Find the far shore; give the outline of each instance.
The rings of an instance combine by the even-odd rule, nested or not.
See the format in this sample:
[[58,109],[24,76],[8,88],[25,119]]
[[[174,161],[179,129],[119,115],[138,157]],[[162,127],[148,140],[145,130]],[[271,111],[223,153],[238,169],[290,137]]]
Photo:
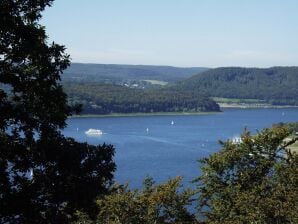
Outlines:
[[[121,113],[101,114],[82,114],[69,116],[69,118],[92,118],[117,117],[126,117],[147,116],[174,116],[172,115],[178,116],[201,115],[205,115],[216,114],[224,112],[225,111],[217,111],[213,112],[162,112],[142,113]],[[225,109],[229,108],[231,109],[235,108],[236,109],[253,109],[274,108],[278,109],[287,108],[298,108],[298,106],[289,105],[285,105],[281,106],[281,105],[260,104],[248,104],[228,103],[218,103],[220,107],[220,108]]]
[[151,113],[120,113],[102,114],[83,114],[70,116],[69,118],[93,118],[112,117],[126,117],[145,116],[174,116],[172,115],[179,116],[200,115],[207,115],[220,113],[222,112],[153,112]]
[[247,109],[264,108],[298,108],[298,106],[290,105],[280,105],[262,104],[255,104],[237,103],[219,103],[217,104],[221,107],[219,108],[236,108]]

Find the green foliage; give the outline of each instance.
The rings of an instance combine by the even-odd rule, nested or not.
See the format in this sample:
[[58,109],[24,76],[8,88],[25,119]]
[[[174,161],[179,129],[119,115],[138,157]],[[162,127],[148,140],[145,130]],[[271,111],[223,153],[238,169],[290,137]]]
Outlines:
[[263,100],[267,103],[275,105],[298,105],[298,67],[274,67],[265,69],[253,68],[225,67],[227,68],[220,68],[212,69],[194,76],[177,84],[174,88],[186,91],[196,91],[202,94],[213,97],[233,98],[240,99],[254,99]]
[[189,189],[181,189],[181,178],[177,177],[166,182],[165,184],[155,185],[151,178],[144,181],[144,190],[129,190],[127,186],[118,186],[113,194],[107,196],[103,199],[98,201],[98,204],[101,210],[100,211],[97,222],[102,224],[107,223],[112,224],[133,224],[137,223],[150,224],[154,223],[158,224],[169,223],[197,223],[194,215],[190,214],[186,207],[192,203],[192,196],[196,193]]
[[66,223],[71,220],[75,211],[80,210],[91,216],[96,213],[95,198],[107,192],[112,180],[115,167],[113,160],[114,149],[111,145],[93,146],[83,143],[78,143],[61,135],[60,129],[64,127],[67,116],[71,114],[75,108],[68,106],[66,96],[60,83],[60,74],[69,64],[69,56],[64,53],[65,47],[54,43],[48,45],[46,41],[47,37],[44,28],[38,22],[45,7],[51,5],[53,1],[49,0],[36,1],[32,0],[19,1],[15,0],[0,0],[0,7],[0,96],[0,217],[0,223]]
[[101,82],[114,83],[125,82],[149,80],[158,80],[172,83],[178,81],[188,78],[195,74],[208,70],[207,68],[193,67],[195,68],[183,68],[168,66],[161,66],[139,65],[99,64],[92,64],[72,63],[70,67],[66,70],[62,78],[63,80],[69,82]]
[[298,122],[292,122],[288,123],[282,123],[274,124],[273,127],[283,127],[288,129],[290,133],[294,134],[294,136],[297,132],[298,134]]
[[38,223],[42,222],[53,223],[67,223],[72,217],[74,212],[78,210],[83,211],[91,215],[97,213],[97,209],[95,205],[95,198],[108,192],[107,186],[111,183],[113,177],[112,173],[115,169],[115,165],[112,160],[114,149],[111,145],[94,146],[76,142],[70,138],[65,138],[57,133],[42,138],[28,146],[25,139],[14,136],[5,135],[0,137],[1,141],[0,151],[2,156],[0,160],[1,168],[1,199],[0,212],[2,221],[9,221],[13,223]]
[[287,143],[283,140],[290,134],[286,128],[280,127],[275,127],[271,129],[265,129],[253,137],[248,131],[241,136],[242,142],[238,144],[233,143],[229,141],[222,143],[223,147],[219,152],[202,161],[202,176],[197,179],[200,194],[199,198],[200,206],[199,210],[206,218],[206,223],[266,223],[270,224],[277,223],[298,223],[298,217],[297,213],[298,209],[298,155],[289,151],[288,146],[297,140],[297,138]]
[[[110,191],[115,165],[113,161],[114,149],[111,145],[92,146],[85,143],[79,143],[61,135],[60,129],[65,127],[65,120],[75,108],[68,106],[66,96],[60,83],[60,74],[69,64],[69,56],[64,53],[65,47],[55,44],[47,45],[45,30],[38,22],[45,7],[52,4],[51,0],[36,1],[32,0],[1,0],[0,5],[0,138],[0,223],[68,223],[73,221],[77,223],[167,223],[197,223],[196,218],[186,208],[192,204],[195,191],[188,189],[181,189],[181,178],[172,179],[163,184],[155,185],[151,178],[144,180],[144,190],[131,190],[126,186],[119,186]],[[243,134],[241,143],[225,142],[221,151],[202,161],[203,175],[197,179],[199,193],[200,211],[206,218],[207,223],[298,223],[298,155],[287,148],[298,139],[292,135],[286,142],[285,140],[291,133],[283,126],[270,129],[266,129],[254,136],[247,132]],[[80,86],[73,83],[65,87],[74,101],[83,102],[90,111],[103,113],[120,112],[195,111],[218,110],[218,105],[197,93],[170,89],[161,89],[157,91],[147,91],[97,84],[87,84]],[[205,81],[201,80],[199,91],[216,96],[264,99],[274,103],[297,103],[297,68],[252,69],[230,68],[212,70],[209,80],[204,73]],[[193,88],[197,88],[196,77],[192,81]],[[291,125],[291,132],[297,130],[296,125]]]
[[143,113],[158,112],[184,112],[219,111],[219,106],[213,101],[196,93],[176,91],[165,89],[158,89],[145,91],[140,89],[134,89],[121,86],[93,83],[84,83],[80,84],[74,83],[64,83],[64,88],[70,97],[70,101],[83,104],[83,113],[92,114],[126,113],[135,113],[139,112]]

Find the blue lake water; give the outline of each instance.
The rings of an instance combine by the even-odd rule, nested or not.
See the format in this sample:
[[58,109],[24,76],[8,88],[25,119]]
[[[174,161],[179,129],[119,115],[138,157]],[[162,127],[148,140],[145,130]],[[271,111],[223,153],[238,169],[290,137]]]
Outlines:
[[[298,121],[298,108],[289,108],[285,109],[226,109],[223,113],[204,115],[172,116],[157,116],[117,117],[95,118],[72,118],[68,120],[68,127],[62,132],[67,136],[75,138],[77,141],[86,142],[93,144],[109,143],[114,145],[116,149],[115,159],[117,166],[117,170],[115,174],[115,178],[119,183],[129,182],[131,187],[136,188],[141,186],[142,181],[146,175],[150,175],[158,182],[165,181],[170,177],[174,177],[178,175],[183,176],[185,185],[200,174],[198,159],[206,157],[210,154],[220,149],[219,140],[231,139],[240,135],[245,127],[253,133],[265,127],[270,127],[273,123],[284,122]],[[88,137],[84,132],[90,128],[99,129],[103,131],[103,135],[96,137]],[[170,123],[174,121],[173,125]]]

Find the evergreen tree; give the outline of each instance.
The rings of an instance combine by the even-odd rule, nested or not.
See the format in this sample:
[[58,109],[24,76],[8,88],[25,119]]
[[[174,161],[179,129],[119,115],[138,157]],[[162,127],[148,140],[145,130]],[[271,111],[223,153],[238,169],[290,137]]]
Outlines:
[[96,214],[95,198],[101,194],[105,194],[112,179],[115,165],[112,159],[115,150],[111,145],[91,146],[85,143],[77,143],[73,139],[62,136],[60,130],[66,126],[65,120],[77,107],[67,106],[67,96],[63,91],[60,82],[60,74],[70,64],[69,57],[65,52],[65,47],[54,43],[48,44],[45,28],[38,23],[42,12],[47,6],[51,6],[53,0],[0,0],[0,7],[0,143],[0,223],[65,223],[73,218],[73,213],[81,209],[89,215]]

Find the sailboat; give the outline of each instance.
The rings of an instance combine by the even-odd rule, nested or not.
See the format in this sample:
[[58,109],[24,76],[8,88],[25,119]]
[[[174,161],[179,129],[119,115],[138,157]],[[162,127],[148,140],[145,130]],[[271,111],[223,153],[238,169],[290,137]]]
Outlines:
[[174,121],[172,119],[171,125],[174,125]]

